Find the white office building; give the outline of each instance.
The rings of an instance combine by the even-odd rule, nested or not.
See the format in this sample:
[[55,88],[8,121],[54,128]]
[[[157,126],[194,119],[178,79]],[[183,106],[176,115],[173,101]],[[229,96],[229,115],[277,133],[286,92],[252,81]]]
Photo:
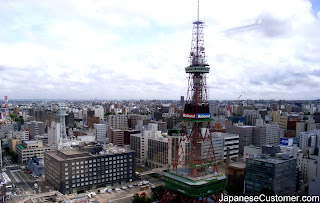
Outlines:
[[96,132],[96,140],[102,142],[106,143],[107,139],[107,125],[105,124],[94,124],[94,128]]
[[94,110],[94,114],[97,118],[98,116],[100,120],[100,122],[104,120],[104,108],[100,106],[96,107],[92,110]]
[[126,115],[120,114],[116,114],[118,115],[109,115],[108,120],[108,126],[109,128],[118,129],[128,129],[128,117]]
[[230,159],[233,160],[238,160],[239,154],[239,135],[235,134],[223,133],[217,132],[215,132],[211,135],[213,135],[213,144],[216,161],[220,161],[228,159],[227,158],[227,153],[228,147],[230,150]]
[[[315,147],[320,145],[319,140],[320,142],[320,130],[318,129],[313,130],[308,132],[301,132],[300,136],[300,140],[299,145],[300,149],[302,149],[306,147]],[[318,144],[317,142],[318,139]]]
[[272,123],[274,124],[266,124],[265,126],[267,127],[266,132],[266,143],[267,145],[271,145],[274,146],[279,145],[280,141],[280,128],[278,124],[276,123]]
[[131,134],[130,139],[130,143],[131,149],[136,151],[136,161],[140,163],[146,163],[147,159],[148,150],[148,146],[149,138],[153,138],[155,139],[163,136],[161,134],[161,131],[158,130],[158,124],[154,123],[149,123],[148,126],[148,130],[144,130],[143,133],[137,134]]
[[60,123],[53,121],[51,122],[51,126],[48,126],[48,145],[51,146],[55,145],[56,147],[59,143],[60,137]]

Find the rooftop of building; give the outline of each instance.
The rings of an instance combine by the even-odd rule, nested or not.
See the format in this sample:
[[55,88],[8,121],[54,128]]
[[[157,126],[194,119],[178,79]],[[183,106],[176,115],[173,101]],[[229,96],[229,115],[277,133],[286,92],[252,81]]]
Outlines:
[[245,169],[246,167],[246,163],[244,162],[232,162],[234,163],[230,163],[229,166],[229,167],[233,167],[241,169]]
[[278,158],[266,156],[262,155],[263,156],[259,156],[255,158],[247,158],[250,159],[256,160],[258,161],[265,162],[273,164],[278,164],[286,162],[289,160],[293,160],[295,158],[289,157],[291,158]]
[[234,125],[241,128],[252,128],[256,126],[244,125]]
[[21,149],[27,149],[27,148],[20,144],[21,145],[16,145]]
[[63,153],[63,154],[68,156],[72,155],[76,155],[85,153],[85,152],[78,150],[80,149],[74,148],[70,148],[72,149],[65,149],[57,150],[62,153]]
[[103,150],[103,146],[95,146],[91,145],[68,149],[62,149],[58,150],[55,152],[47,152],[49,155],[60,161],[85,157],[92,157],[104,155],[111,155],[118,154],[134,152],[131,149],[112,145],[108,144]]
[[185,174],[184,172],[179,169],[178,168],[178,172],[172,171],[168,172],[170,173],[165,173],[165,176],[179,181],[189,185],[201,185],[206,184],[210,182],[214,182],[218,180],[222,180],[226,179],[226,176],[222,174],[210,174],[206,176],[202,176],[194,178]]
[[235,134],[228,133],[216,132],[211,133],[214,135],[212,136],[219,136],[227,138],[230,137],[230,138],[235,137],[239,137],[239,135]]
[[38,142],[38,140],[27,140],[23,142],[26,144],[37,144]]

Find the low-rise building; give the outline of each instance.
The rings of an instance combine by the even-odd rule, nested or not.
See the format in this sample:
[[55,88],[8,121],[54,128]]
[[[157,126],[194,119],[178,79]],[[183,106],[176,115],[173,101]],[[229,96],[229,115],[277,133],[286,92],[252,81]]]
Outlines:
[[23,141],[22,144],[18,145],[16,145],[16,152],[18,155],[18,162],[23,164],[27,163],[28,158],[36,157],[41,158],[45,157],[44,156],[44,152],[52,150],[51,149],[51,148],[42,144],[44,143],[40,140],[31,140],[29,141]]
[[44,160],[43,158],[31,157],[33,158],[28,158],[28,169],[34,174],[40,177],[40,176],[44,175]]
[[25,130],[21,130],[19,131],[13,131],[13,137],[15,137],[23,141],[25,140],[29,140],[29,131]]

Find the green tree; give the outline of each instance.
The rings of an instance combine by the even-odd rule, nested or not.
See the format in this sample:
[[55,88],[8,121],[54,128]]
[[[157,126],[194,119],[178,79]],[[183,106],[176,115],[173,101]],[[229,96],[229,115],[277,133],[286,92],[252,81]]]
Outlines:
[[24,119],[22,118],[15,118],[15,121],[20,121],[23,126],[24,123]]
[[18,157],[17,153],[14,153],[12,157],[12,158],[14,161],[18,161]]
[[5,147],[4,149],[9,155],[10,149],[9,147]]
[[19,115],[16,114],[10,114],[11,120],[16,121],[20,121],[22,125],[23,123],[24,125],[24,119],[17,116]]
[[9,153],[13,160],[16,161],[18,160],[18,156],[17,153],[12,150],[11,149]]
[[11,119],[13,120],[19,116],[16,114],[10,114]]
[[157,200],[160,201],[162,197],[165,192],[166,189],[165,188],[163,185],[161,185],[157,187],[151,189],[152,191],[152,200],[155,201]]
[[151,203],[152,201],[150,197],[149,199],[145,193],[143,193],[140,195],[137,193],[133,196],[132,203]]

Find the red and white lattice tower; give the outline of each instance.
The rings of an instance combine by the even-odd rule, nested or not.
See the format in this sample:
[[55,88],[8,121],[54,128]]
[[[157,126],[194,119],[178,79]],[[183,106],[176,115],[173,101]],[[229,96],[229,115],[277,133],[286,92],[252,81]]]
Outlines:
[[189,59],[189,64],[184,70],[189,74],[188,81],[188,88],[186,101],[183,114],[181,120],[185,122],[185,126],[189,126],[192,128],[183,127],[181,131],[172,169],[168,172],[164,174],[165,180],[165,191],[159,203],[167,203],[176,201],[187,202],[208,202],[210,198],[218,202],[219,197],[224,191],[226,180],[226,176],[218,171],[217,163],[215,157],[212,134],[210,132],[210,123],[212,120],[209,109],[208,96],[206,84],[206,75],[210,69],[205,57],[204,38],[203,30],[204,28],[204,22],[199,20],[199,0],[198,1],[198,11],[197,20],[193,22],[192,43]]
[[10,119],[9,109],[8,96],[4,96],[5,104],[5,108],[4,119],[7,121],[11,120]]
[[[180,166],[184,166],[190,168],[192,172],[191,176],[196,177],[201,176],[201,171],[211,166],[214,172],[219,172],[216,163],[210,128],[211,115],[209,109],[208,97],[206,83],[206,74],[209,73],[210,68],[206,61],[204,43],[204,35],[203,31],[204,27],[204,22],[199,20],[199,6],[198,9],[198,19],[193,22],[192,44],[189,59],[189,66],[184,69],[189,74],[188,81],[188,86],[187,97],[182,120],[189,121],[192,123],[192,131],[188,133],[186,128],[182,129],[179,145],[175,162],[173,166],[174,169]],[[183,146],[183,143],[190,143],[187,151]]]

